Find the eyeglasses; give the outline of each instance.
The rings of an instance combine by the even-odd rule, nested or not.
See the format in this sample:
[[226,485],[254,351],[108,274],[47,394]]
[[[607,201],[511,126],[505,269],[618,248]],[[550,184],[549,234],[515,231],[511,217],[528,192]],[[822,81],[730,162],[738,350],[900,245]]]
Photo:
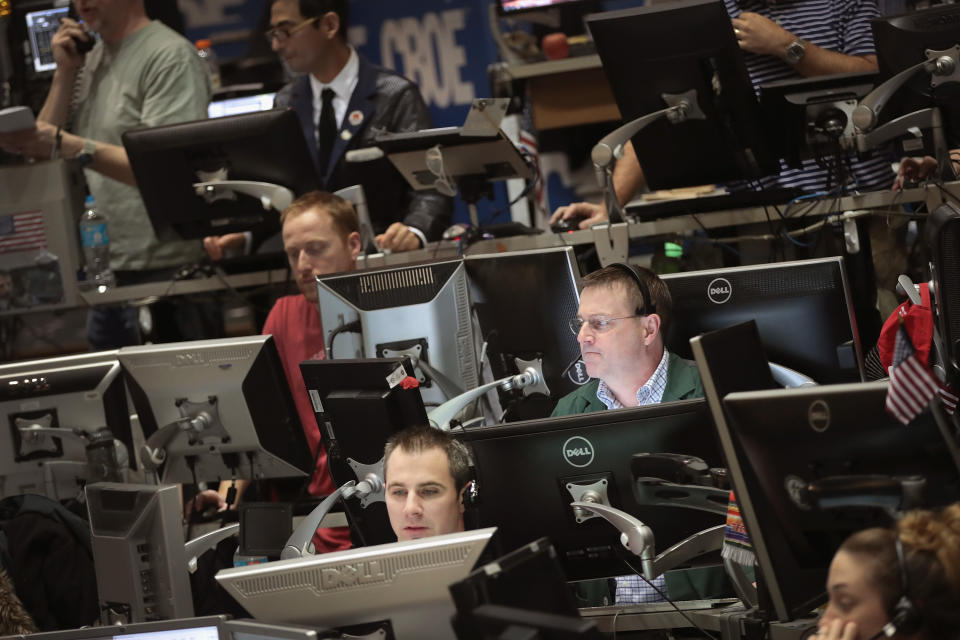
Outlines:
[[574,335],[579,335],[580,331],[584,324],[587,324],[592,332],[597,333],[603,333],[613,328],[617,321],[625,319],[644,317],[640,315],[632,315],[628,316],[618,317],[613,318],[593,317],[585,319],[578,317],[573,318],[569,322],[569,326]]
[[269,29],[264,34],[266,40],[271,46],[275,39],[278,43],[282,43],[289,39],[292,35],[320,19],[319,16],[307,19],[300,23],[293,26],[280,26]]

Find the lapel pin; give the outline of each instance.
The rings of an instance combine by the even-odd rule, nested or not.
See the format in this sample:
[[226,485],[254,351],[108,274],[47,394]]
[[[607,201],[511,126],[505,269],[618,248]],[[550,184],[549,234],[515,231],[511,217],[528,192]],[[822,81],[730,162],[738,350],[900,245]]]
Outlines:
[[360,125],[363,121],[364,117],[363,113],[359,110],[354,110],[348,115],[349,122],[352,126],[356,126]]
[[341,138],[346,141],[349,141],[352,137],[352,133],[348,130],[343,130],[341,133]]

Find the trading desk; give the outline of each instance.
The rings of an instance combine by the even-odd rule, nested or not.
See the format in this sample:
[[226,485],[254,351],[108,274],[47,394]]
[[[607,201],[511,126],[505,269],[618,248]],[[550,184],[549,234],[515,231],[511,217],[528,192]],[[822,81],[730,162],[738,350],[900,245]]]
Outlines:
[[[647,221],[597,225],[585,230],[486,240],[476,243],[469,248],[469,254],[514,251],[563,246],[576,246],[594,244],[602,265],[626,261],[630,240],[677,236],[693,231],[770,222],[778,216],[773,206],[722,209],[689,215],[676,215]],[[884,190],[840,197],[827,197],[816,200],[807,200],[793,206],[787,212],[790,217],[801,216],[812,223],[825,216],[832,222],[872,214],[879,215],[908,203],[926,203],[927,209],[931,211],[950,196],[960,199],[960,181],[940,185],[929,184],[901,191]],[[628,215],[649,205],[631,203],[627,208]],[[784,202],[778,208],[782,213],[788,203]]]

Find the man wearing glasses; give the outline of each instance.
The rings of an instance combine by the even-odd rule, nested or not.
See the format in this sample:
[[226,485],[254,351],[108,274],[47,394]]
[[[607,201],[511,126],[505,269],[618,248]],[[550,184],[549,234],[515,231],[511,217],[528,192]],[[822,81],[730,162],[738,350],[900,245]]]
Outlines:
[[378,131],[405,132],[430,128],[432,124],[429,113],[416,85],[394,72],[374,65],[360,56],[347,42],[348,0],[272,0],[270,28],[266,35],[274,51],[278,52],[289,69],[306,75],[285,86],[277,95],[274,107],[290,107],[298,114],[324,189],[330,192],[356,184],[363,184],[379,247],[395,251],[417,249],[428,241],[439,239],[450,222],[453,201],[433,191],[414,191],[386,158],[363,163],[348,163],[343,159],[348,150],[371,146]]
[[[578,315],[570,321],[570,328],[577,336],[583,360],[591,381],[560,399],[552,415],[563,416],[702,397],[703,389],[695,364],[667,351],[662,340],[672,318],[672,302],[668,286],[649,269],[615,263],[583,277]],[[615,599],[617,604],[661,602],[668,587],[664,575],[653,581],[654,589],[635,575],[615,577]],[[609,597],[606,580],[585,582],[579,596],[591,605],[602,604]]]
[[592,380],[560,400],[553,413],[554,417],[702,397],[703,390],[695,364],[668,352],[665,347],[663,338],[672,316],[672,301],[667,286],[658,276],[648,269],[615,263],[584,277],[578,316],[569,322],[580,344],[583,361]]

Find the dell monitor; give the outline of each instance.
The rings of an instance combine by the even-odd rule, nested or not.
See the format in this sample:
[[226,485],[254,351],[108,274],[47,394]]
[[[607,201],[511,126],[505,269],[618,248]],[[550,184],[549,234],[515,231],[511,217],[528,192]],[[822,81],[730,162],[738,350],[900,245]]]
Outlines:
[[133,402],[139,416],[146,442],[140,454],[153,468],[162,467],[163,482],[190,483],[241,478],[301,477],[312,473],[312,459],[272,336],[266,335],[128,347],[120,350],[119,357]]
[[97,579],[97,588],[103,624],[142,622],[188,617],[193,615],[193,606],[182,527],[180,488],[174,485],[150,485],[95,483],[85,488],[90,523],[91,543]]
[[801,617],[826,600],[825,585],[828,568],[835,551],[848,535],[864,528],[889,525],[892,512],[950,504],[960,498],[960,474],[930,413],[925,413],[906,428],[885,410],[888,382],[874,382],[733,393],[723,398],[724,421],[718,421],[719,438],[730,466],[731,480],[764,583],[772,599],[772,618],[783,621]]
[[[0,497],[34,493],[60,500],[77,497],[86,482],[109,479],[121,480],[124,465],[136,470],[129,413],[124,385],[116,350],[22,362],[0,366],[0,412],[2,416],[4,436],[0,445]],[[99,466],[93,436],[105,428],[109,431],[108,445],[115,439],[123,444],[127,454],[115,452],[106,467]],[[31,434],[30,429],[35,427],[58,429],[65,434]]]
[[57,65],[53,55],[53,51],[51,43],[53,36],[60,27],[60,20],[68,15],[68,7],[64,6],[28,12],[25,15],[26,28],[33,68],[34,73],[53,72]]
[[801,169],[803,160],[816,159],[821,166],[828,162],[833,162],[838,154],[842,157],[855,153],[853,112],[860,100],[872,91],[876,83],[876,71],[770,82],[759,87],[760,103],[767,139],[771,149],[791,167]]
[[612,91],[625,123],[671,106],[666,96],[681,96],[695,90],[694,103],[703,117],[691,117],[674,125],[663,117],[639,132],[631,139],[647,183],[653,190],[753,178],[779,173],[777,158],[765,148],[758,103],[724,3],[719,0],[681,0],[672,2],[597,14],[587,20]]
[[945,380],[955,388],[960,381],[960,207],[946,200],[930,216],[925,229],[930,265],[932,304],[939,342],[938,350]]
[[501,404],[510,414],[515,412],[531,418],[548,416],[556,400],[588,381],[576,336],[569,331],[568,321],[577,315],[579,303],[580,272],[572,248],[549,249],[466,256],[464,262],[468,276],[472,303],[483,342],[487,344],[486,356],[494,379],[517,374],[525,368],[517,362],[539,362],[551,400],[540,403],[536,409],[530,401],[524,407],[511,405],[512,400],[501,394]]
[[619,531],[599,516],[578,523],[570,504],[590,490],[606,494],[609,505],[634,516],[653,529],[657,554],[694,533],[724,523],[727,495],[720,491],[720,502],[703,511],[700,502],[689,501],[686,489],[676,489],[676,501],[659,495],[658,489],[645,485],[645,495],[635,487],[632,456],[637,453],[672,453],[698,457],[711,467],[724,466],[707,406],[703,400],[689,400],[634,408],[520,422],[469,430],[457,436],[472,448],[479,494],[472,516],[480,526],[498,526],[498,551],[512,550],[546,535],[553,542],[568,579],[577,580],[601,578],[634,573],[623,559]]
[[[960,7],[953,4],[942,4],[917,11],[874,19],[871,24],[877,55],[880,81],[884,81],[905,70],[927,59],[927,50],[943,51],[960,44]],[[939,106],[943,111],[948,142],[953,148],[960,140],[960,86],[955,82],[948,82],[932,88],[930,75],[921,72],[890,98],[880,115],[881,123],[926,107]],[[912,155],[922,155],[920,149],[909,149]],[[927,143],[926,151],[932,154],[932,147]]]
[[845,267],[841,257],[826,258],[662,275],[670,291],[673,302],[673,323],[665,342],[670,351],[687,358],[691,357],[689,339],[704,332],[724,328],[750,320],[755,320],[768,360],[795,370],[822,384],[862,380],[863,360]]
[[316,277],[327,359],[362,359],[406,356],[412,359],[425,405],[435,406],[479,384],[466,271],[462,260],[455,259]]
[[272,110],[276,93],[258,82],[250,85],[238,85],[224,88],[214,94],[208,106],[208,117],[211,119]]
[[195,238],[256,229],[276,230],[279,226],[278,211],[265,207],[260,198],[240,192],[231,195],[219,193],[210,199],[198,194],[194,184],[213,181],[253,181],[286,188],[296,197],[319,187],[317,177],[296,113],[288,110],[266,111],[129,131],[123,134],[123,143],[152,224],[159,237]]
[[444,535],[222,570],[216,576],[217,581],[257,620],[270,623],[285,623],[338,628],[388,621],[396,640],[448,639],[454,636],[449,622],[454,610],[448,586],[466,577],[473,568],[496,529],[488,528]]
[[119,624],[22,635],[2,636],[0,640],[231,640],[223,635],[222,626],[226,621],[224,616],[208,616],[202,617],[129,624]]
[[496,0],[497,4],[498,14],[505,16],[512,16],[532,11],[537,11],[568,6],[584,5],[587,4],[587,0]]
[[[307,391],[311,398],[324,447],[328,455],[328,468],[336,486],[340,486],[349,481],[361,482],[371,470],[383,479],[382,463],[385,444],[390,436],[407,427],[427,424],[427,416],[418,388],[405,388],[401,383],[404,378],[415,374],[408,358],[381,358],[383,359],[306,361],[300,367]],[[382,489],[378,494],[367,496],[358,507],[353,501],[345,503],[355,546],[379,544],[396,541],[396,537],[390,525]]]
[[450,591],[457,609],[453,624],[459,640],[484,640],[488,638],[501,638],[508,628],[538,633],[533,637],[549,640],[600,638],[593,622],[580,618],[555,550],[547,538],[541,538],[476,569],[464,579],[451,585]]

